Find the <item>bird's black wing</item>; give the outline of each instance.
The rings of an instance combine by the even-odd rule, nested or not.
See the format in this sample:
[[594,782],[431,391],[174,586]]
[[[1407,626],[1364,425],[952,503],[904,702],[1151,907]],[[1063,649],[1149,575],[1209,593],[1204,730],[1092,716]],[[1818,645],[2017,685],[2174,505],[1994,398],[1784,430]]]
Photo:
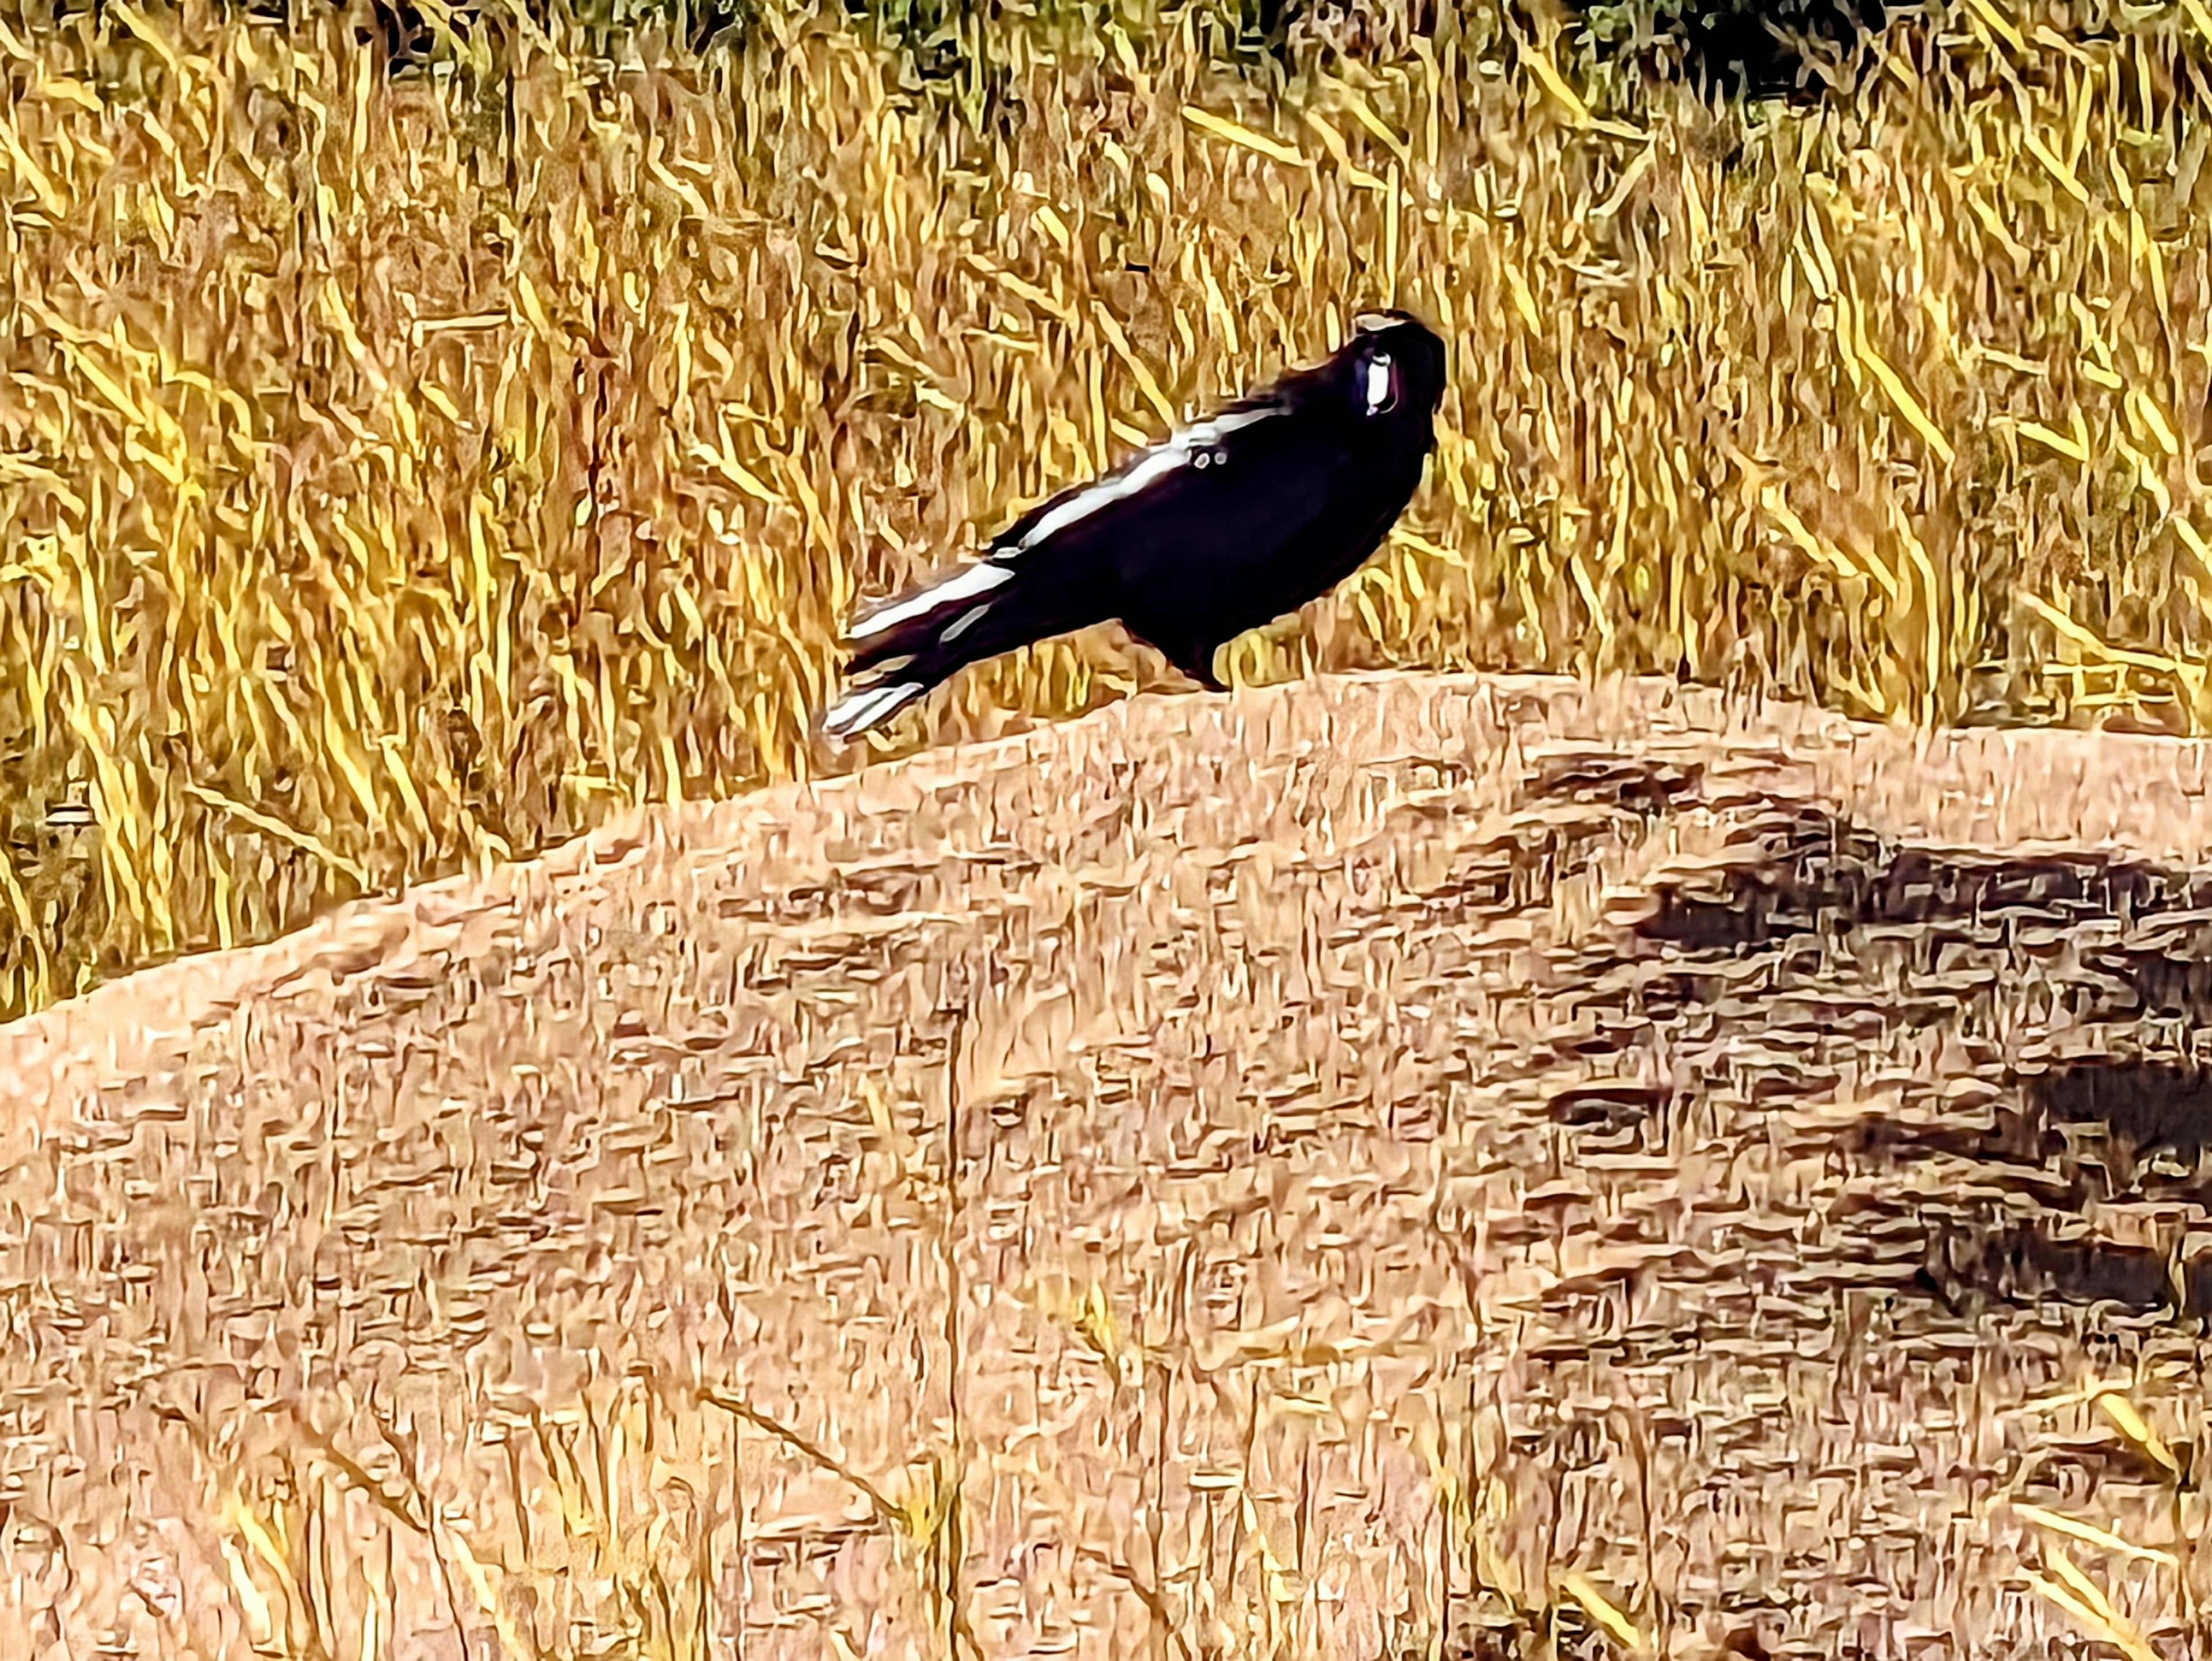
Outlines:
[[[879,725],[963,666],[1065,632],[1117,616],[1173,615],[1179,595],[1188,596],[1198,634],[1224,603],[1222,586],[1246,584],[1285,539],[1325,512],[1343,468],[1293,387],[1279,385],[1235,402],[1128,458],[1097,479],[1064,490],[1029,509],[992,540],[981,559],[876,609],[853,625],[850,673],[862,680],[824,721],[832,736],[849,737]],[[1178,651],[1182,631],[1169,627],[1146,633],[1182,670],[1214,686],[1207,652]]]
[[1222,476],[1206,477],[1225,449],[1249,455],[1267,446],[1267,428],[1291,412],[1294,406],[1271,387],[1224,405],[1203,421],[1192,423],[1128,457],[1097,479],[1065,489],[1028,510],[992,541],[988,557],[1011,561],[1037,554],[1059,561],[1079,545],[1125,540],[1139,526],[1177,502],[1221,495]]

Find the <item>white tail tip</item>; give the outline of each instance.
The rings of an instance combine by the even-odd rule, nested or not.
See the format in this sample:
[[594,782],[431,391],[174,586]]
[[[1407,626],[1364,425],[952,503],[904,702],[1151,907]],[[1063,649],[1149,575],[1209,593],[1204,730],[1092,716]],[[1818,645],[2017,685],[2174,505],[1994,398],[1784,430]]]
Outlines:
[[834,740],[844,741],[880,728],[902,710],[921,698],[929,688],[920,682],[901,682],[885,685],[876,685],[850,694],[829,708],[823,718],[823,730]]

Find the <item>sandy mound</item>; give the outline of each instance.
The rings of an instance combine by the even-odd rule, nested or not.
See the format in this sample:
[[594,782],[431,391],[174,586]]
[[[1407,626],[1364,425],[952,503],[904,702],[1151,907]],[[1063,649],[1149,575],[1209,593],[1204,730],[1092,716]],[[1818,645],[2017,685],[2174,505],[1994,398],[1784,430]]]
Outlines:
[[2184,1477],[2203,1421],[2197,1318],[2212,1308],[2212,1079],[2192,1058],[2212,994],[2212,822],[2203,747],[2055,733],[1915,739],[1792,709],[1747,712],[1671,688],[1379,676],[1123,705],[1070,726],[625,826],[541,863],[350,911],[291,941],[147,973],[0,1034],[1,1388],[1,1654],[514,1656],[1390,1655],[1607,1652],[1608,1618],[1686,1654],[2045,1656],[2102,1629],[2166,1656],[2203,1645],[2204,1507]]

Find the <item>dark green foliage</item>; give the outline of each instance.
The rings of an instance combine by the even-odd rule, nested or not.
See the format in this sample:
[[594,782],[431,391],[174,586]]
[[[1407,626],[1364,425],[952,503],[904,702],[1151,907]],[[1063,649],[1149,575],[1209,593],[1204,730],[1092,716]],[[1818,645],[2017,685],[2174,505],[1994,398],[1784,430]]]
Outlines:
[[1731,97],[1810,102],[1826,94],[1832,80],[1856,73],[1871,41],[1902,8],[1879,0],[1567,0],[1583,21],[1585,37],[1601,55],[1633,60],[1657,76],[1679,76],[1704,91]]

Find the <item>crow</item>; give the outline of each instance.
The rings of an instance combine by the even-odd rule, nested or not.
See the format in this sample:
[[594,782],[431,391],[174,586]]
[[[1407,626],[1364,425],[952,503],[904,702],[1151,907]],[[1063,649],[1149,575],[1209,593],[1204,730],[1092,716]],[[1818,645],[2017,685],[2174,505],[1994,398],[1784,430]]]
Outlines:
[[1445,378],[1444,344],[1422,321],[1401,311],[1363,313],[1350,340],[1319,365],[1296,369],[1131,457],[1097,480],[1066,489],[1026,512],[991,543],[979,561],[872,609],[849,627],[851,690],[823,716],[824,733],[841,742],[878,728],[964,667],[1057,634],[1115,619],[1206,689],[1226,691],[1212,666],[1218,647],[1241,633],[1298,609],[1352,573],[1377,548],[1421,482]]

